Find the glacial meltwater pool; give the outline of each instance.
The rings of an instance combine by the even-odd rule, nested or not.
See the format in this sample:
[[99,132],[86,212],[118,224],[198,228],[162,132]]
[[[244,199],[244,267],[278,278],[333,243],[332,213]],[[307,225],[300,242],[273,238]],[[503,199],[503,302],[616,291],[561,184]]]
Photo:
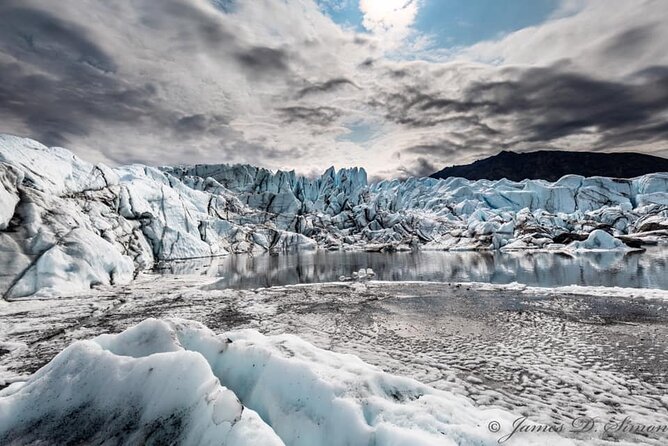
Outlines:
[[340,276],[348,276],[362,268],[372,268],[376,274],[374,280],[395,281],[479,282],[499,284],[516,282],[530,286],[549,287],[572,285],[668,289],[668,246],[654,246],[643,252],[624,253],[620,252],[595,252],[572,254],[537,252],[518,252],[512,253],[490,252],[460,252],[426,251],[385,253],[322,251],[275,255],[235,255],[206,259],[165,262],[155,267],[155,272],[169,275],[198,274],[221,278],[216,284],[221,288],[248,289],[306,283],[320,283],[338,281]]

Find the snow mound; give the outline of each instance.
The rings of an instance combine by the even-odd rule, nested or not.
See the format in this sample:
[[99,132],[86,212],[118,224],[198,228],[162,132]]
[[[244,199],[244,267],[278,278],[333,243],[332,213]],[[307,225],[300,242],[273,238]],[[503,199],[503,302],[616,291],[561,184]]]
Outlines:
[[[516,417],[500,409],[478,409],[463,397],[434,389],[410,379],[389,375],[355,357],[321,350],[291,335],[264,336],[253,330],[232,331],[218,336],[200,324],[182,320],[155,320],[149,319],[118,335],[104,335],[93,340],[75,342],[24,383],[14,384],[0,393],[0,443],[101,443],[105,441],[128,444],[168,442],[189,445],[283,444],[296,445],[494,445],[498,438],[486,428],[491,419],[509,427]],[[554,433],[527,437],[528,444],[571,444]]]

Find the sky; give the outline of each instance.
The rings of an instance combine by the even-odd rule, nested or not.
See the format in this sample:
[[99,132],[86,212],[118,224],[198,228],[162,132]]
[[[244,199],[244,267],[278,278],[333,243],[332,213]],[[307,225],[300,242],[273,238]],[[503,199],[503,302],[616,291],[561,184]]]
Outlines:
[[373,179],[428,175],[448,165],[467,163],[506,150],[636,151],[668,157],[668,10],[665,0],[121,0],[0,0],[0,131],[29,137],[48,145],[67,147],[86,160],[116,165],[139,162],[151,165],[206,163],[244,163],[316,176],[328,167],[363,166]]

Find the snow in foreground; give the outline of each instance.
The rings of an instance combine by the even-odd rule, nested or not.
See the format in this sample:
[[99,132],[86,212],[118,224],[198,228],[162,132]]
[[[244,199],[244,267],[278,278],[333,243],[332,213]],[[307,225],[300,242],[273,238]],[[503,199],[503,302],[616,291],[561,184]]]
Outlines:
[[[411,379],[389,375],[353,356],[321,350],[292,335],[264,336],[253,330],[235,331],[217,335],[199,323],[176,319],[168,320],[149,319],[117,335],[102,335],[92,340],[74,342],[24,383],[16,383],[0,392],[0,444],[104,442],[135,444],[166,441],[194,445],[345,445],[497,445],[498,435],[487,431],[492,420],[507,426],[516,418],[511,413],[498,409],[477,409],[464,397],[431,388]],[[548,433],[523,438],[524,444],[571,444],[566,439]]]
[[125,284],[157,261],[271,251],[327,249],[402,250],[416,248],[446,250],[555,250],[568,252],[586,250],[624,250],[668,238],[668,174],[653,174],[629,180],[567,176],[554,183],[537,180],[523,182],[419,178],[368,183],[364,169],[327,170],[322,176],[312,179],[298,176],[293,172],[274,172],[246,165],[205,165],[159,168],[135,165],[114,168],[86,162],[64,148],[48,147],[29,139],[0,134],[0,282],[0,292],[6,300],[40,293],[51,296],[79,291],[100,284]]

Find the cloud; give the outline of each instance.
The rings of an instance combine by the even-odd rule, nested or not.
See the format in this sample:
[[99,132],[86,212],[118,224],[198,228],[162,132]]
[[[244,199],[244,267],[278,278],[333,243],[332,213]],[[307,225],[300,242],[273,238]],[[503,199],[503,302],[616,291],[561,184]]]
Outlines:
[[[66,144],[72,137],[89,135],[91,131],[90,122],[92,118],[130,123],[140,118],[156,93],[155,87],[151,84],[128,84],[114,75],[117,65],[113,58],[92,40],[85,30],[70,22],[61,20],[47,12],[23,7],[11,8],[7,2],[0,10],[0,49],[0,102],[4,105],[0,109],[0,117],[5,120],[20,118],[27,131],[33,136],[53,144]],[[155,110],[152,115],[156,120],[169,122],[169,113],[165,110]]]
[[620,77],[636,72],[649,65],[668,65],[668,52],[664,46],[668,36],[668,8],[663,0],[640,0],[632,2],[620,0],[566,0],[560,13],[546,23],[522,29],[493,41],[483,42],[463,50],[460,54],[463,58],[506,65],[549,66],[556,63],[567,64],[572,70],[611,77]]
[[409,166],[405,166],[398,169],[401,177],[421,177],[428,176],[442,169],[432,161],[423,157],[419,157]]
[[325,126],[333,122],[342,115],[342,111],[332,107],[322,106],[315,107],[294,106],[288,107],[279,108],[278,111],[281,112],[285,119],[285,122],[290,123],[297,121],[302,121],[312,125]]
[[[665,142],[668,135],[666,121],[668,114],[668,69],[656,67],[623,81],[608,81],[562,70],[557,67],[506,70],[492,80],[473,82],[461,91],[444,97],[441,91],[431,91],[427,84],[418,89],[410,87],[399,93],[395,92],[375,103],[376,107],[385,111],[386,118],[401,125],[405,133],[428,134],[416,144],[413,140],[400,151],[406,155],[431,156],[431,162],[440,161],[449,165],[473,152],[484,155],[494,154],[501,150],[532,150],[549,148],[575,150],[603,150],[644,147],[652,147]],[[415,171],[416,167],[409,167],[404,171]],[[417,167],[424,166],[423,162],[416,161]]]
[[[429,94],[427,86],[419,90],[408,88],[405,92],[389,95],[381,105],[387,112],[387,118],[399,123],[415,127],[428,127],[457,124],[468,129],[475,129],[477,135],[502,140],[510,137],[527,141],[546,142],[595,128],[597,133],[609,142],[615,140],[617,144],[638,141],[635,137],[626,142],[625,137],[633,129],[651,127],[664,121],[663,117],[668,113],[668,74],[663,67],[650,68],[654,73],[653,77],[637,76],[625,82],[616,82],[598,79],[582,74],[563,71],[556,67],[509,70],[505,74],[507,79],[472,83],[457,97],[442,97],[438,91]],[[509,121],[510,125],[495,126],[495,121]],[[662,137],[666,135],[649,133],[647,138]]]
[[[295,95],[295,85],[314,84],[308,79],[327,77],[318,69],[296,75],[290,66],[301,57],[316,59],[322,47],[302,40],[309,26],[331,31],[327,37],[330,41],[345,39],[334,24],[321,14],[306,16],[292,3],[291,11],[303,26],[285,27],[279,38],[257,40],[262,23],[252,23],[247,16],[257,14],[256,7],[282,8],[284,14],[286,6],[275,2],[256,2],[247,9],[234,7],[236,16],[224,13],[207,2],[198,0],[165,0],[158,9],[148,0],[117,4],[93,0],[64,0],[57,6],[29,0],[24,2],[7,1],[0,4],[0,87],[2,130],[34,137],[48,144],[69,146],[85,157],[108,162],[140,161],[153,164],[192,161],[254,161],[274,163],[282,152],[286,160],[291,158],[285,151],[292,142],[289,134],[267,138],[267,128],[280,128],[285,118],[284,99]],[[242,146],[264,147],[266,155],[247,159]],[[317,119],[306,116],[301,120],[313,124]],[[269,28],[276,24],[272,21],[263,25]]]
[[349,85],[358,88],[351,80],[343,78],[334,78],[321,83],[316,83],[312,84],[307,87],[303,88],[297,92],[296,96],[300,99],[311,94],[326,93],[335,91],[347,85]]
[[277,71],[285,71],[288,69],[287,56],[284,51],[277,49],[265,47],[253,47],[241,52],[236,53],[237,60],[248,70],[252,73],[258,75],[270,75]]
[[[407,49],[424,38],[415,27],[422,2],[415,0],[360,0],[366,33],[338,26],[311,0],[216,0],[162,0],[158,8],[153,1],[111,2],[100,0],[62,0],[56,3],[33,0],[6,0],[0,3],[0,130],[32,137],[49,144],[68,146],[87,159],[112,163],[140,162],[162,164],[217,162],[247,162],[272,168],[287,168],[310,173],[327,167],[361,165],[370,170],[370,176],[421,175],[450,164],[467,162],[506,149],[634,150],[655,151],[664,147],[668,136],[668,13],[662,0],[569,0],[545,23],[466,48],[420,49],[405,57]],[[350,123],[373,122],[373,132],[359,132],[351,139]],[[330,9],[341,3],[328,1]]]
[[415,21],[420,7],[420,0],[360,0],[359,7],[363,15],[363,26],[370,31],[394,42],[398,42],[407,37],[411,32],[411,28]]
[[561,71],[557,68],[534,68],[523,71],[517,80],[474,85],[465,93],[470,103],[480,111],[491,116],[513,115],[514,131],[519,135],[524,135],[525,140],[534,142],[553,141],[566,136],[584,132],[595,131],[606,144],[624,145],[630,142],[650,142],[656,138],[664,138],[665,134],[649,132],[640,140],[636,130],[642,128],[655,128],[656,124],[662,124],[668,109],[668,75],[652,79],[629,79],[636,82],[617,82],[597,79],[586,75]]

